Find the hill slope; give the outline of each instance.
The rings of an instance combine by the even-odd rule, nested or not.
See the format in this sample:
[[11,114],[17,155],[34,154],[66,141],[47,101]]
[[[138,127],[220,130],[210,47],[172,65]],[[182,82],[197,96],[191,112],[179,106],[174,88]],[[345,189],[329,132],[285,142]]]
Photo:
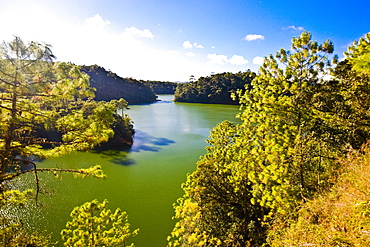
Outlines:
[[95,65],[90,66],[82,66],[81,70],[86,73],[90,76],[90,85],[98,90],[95,93],[95,100],[102,101],[110,101],[110,100],[123,98],[130,104],[147,103],[151,103],[156,101],[156,96],[152,88],[134,79],[130,78],[120,78],[117,74],[110,72],[106,70],[102,67]]

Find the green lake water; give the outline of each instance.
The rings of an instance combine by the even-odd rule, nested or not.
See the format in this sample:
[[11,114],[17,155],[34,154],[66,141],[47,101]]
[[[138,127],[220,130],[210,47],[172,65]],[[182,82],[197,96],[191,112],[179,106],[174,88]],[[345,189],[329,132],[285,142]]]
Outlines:
[[[54,232],[55,238],[58,238],[58,233],[69,219],[69,214],[74,207],[95,199],[101,200],[108,199],[110,209],[120,208],[128,213],[132,229],[140,228],[139,235],[131,239],[137,247],[165,247],[167,242],[166,238],[170,233],[175,223],[172,219],[173,214],[173,205],[183,193],[181,185],[186,179],[186,174],[194,171],[200,156],[205,154],[206,140],[209,135],[209,131],[217,124],[224,120],[239,121],[234,117],[238,112],[238,106],[177,103],[171,102],[173,95],[159,95],[160,101],[152,104],[138,105],[132,105],[126,112],[133,119],[136,131],[133,147],[128,152],[118,151],[102,151],[80,152],[50,160],[40,162],[38,167],[58,167],[65,168],[88,167],[99,163],[107,175],[107,180],[98,180],[91,178],[82,179],[76,178],[69,174],[63,174],[56,179],[50,174],[42,174],[42,185],[52,194],[39,198],[44,207],[31,209],[28,216],[31,225]],[[29,181],[33,181],[30,176]]]

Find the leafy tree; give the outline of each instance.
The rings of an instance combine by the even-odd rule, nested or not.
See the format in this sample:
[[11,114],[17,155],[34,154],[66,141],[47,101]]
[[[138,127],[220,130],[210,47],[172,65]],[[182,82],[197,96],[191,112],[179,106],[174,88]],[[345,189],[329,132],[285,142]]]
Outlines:
[[[91,247],[102,246],[126,246],[127,240],[129,237],[138,235],[138,228],[132,232],[130,230],[130,225],[128,221],[126,212],[122,212],[119,208],[113,212],[107,208],[108,203],[105,199],[101,204],[96,200],[87,202],[80,206],[74,208],[70,215],[73,221],[69,221],[66,225],[67,228],[61,231],[62,238],[65,246],[87,246]],[[129,245],[134,247],[134,244]]]
[[[264,243],[268,227],[272,219],[278,215],[284,215],[331,183],[329,179],[335,166],[334,159],[343,149],[335,140],[336,128],[326,123],[325,112],[320,112],[320,104],[325,102],[316,97],[325,84],[325,76],[333,64],[330,56],[333,52],[333,45],[329,40],[321,44],[311,40],[311,33],[304,32],[298,37],[292,39],[292,48],[288,51],[282,49],[273,56],[266,57],[258,75],[252,82],[250,90],[240,91],[239,95],[243,110],[239,116],[244,122],[238,126],[227,122],[222,123],[212,131],[209,141],[211,145],[207,153],[198,163],[197,170],[189,176],[183,187],[185,193],[175,206],[175,218],[179,220],[169,238],[170,246],[192,246],[196,243],[201,246],[259,246]],[[210,242],[217,241],[217,245]]]

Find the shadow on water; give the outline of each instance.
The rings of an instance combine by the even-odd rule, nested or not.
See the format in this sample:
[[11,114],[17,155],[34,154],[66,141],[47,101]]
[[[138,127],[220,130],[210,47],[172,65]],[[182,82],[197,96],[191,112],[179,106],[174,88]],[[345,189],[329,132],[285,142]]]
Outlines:
[[149,135],[149,134],[139,130],[136,130],[135,132],[133,145],[130,150],[132,152],[149,151],[153,152],[157,152],[161,150],[161,146],[166,146],[175,143],[175,141],[166,138],[160,137],[156,137]]
[[109,148],[111,149],[103,148],[97,148],[94,150],[90,152],[94,153],[99,154],[104,158],[109,159],[109,161],[115,164],[122,165],[126,166],[133,165],[136,163],[133,159],[130,159],[127,157],[130,150],[131,149],[123,149],[125,150],[119,149],[115,149]]
[[166,146],[175,143],[175,141],[166,138],[160,137],[156,137],[149,135],[149,134],[139,130],[135,130],[134,140],[132,148],[126,148],[98,147],[91,151],[93,153],[100,154],[104,158],[115,164],[127,166],[136,164],[135,160],[131,159],[127,157],[130,152],[139,152],[144,151],[157,152],[161,150],[161,146]]

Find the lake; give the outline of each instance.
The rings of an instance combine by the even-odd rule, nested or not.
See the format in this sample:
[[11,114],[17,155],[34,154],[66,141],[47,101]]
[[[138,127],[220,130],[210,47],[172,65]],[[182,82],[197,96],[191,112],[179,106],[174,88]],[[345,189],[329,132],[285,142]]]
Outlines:
[[[158,102],[151,104],[133,105],[125,112],[133,119],[136,132],[132,148],[127,152],[111,150],[103,151],[78,152],[65,156],[40,162],[38,167],[56,167],[67,168],[88,167],[99,163],[107,175],[107,180],[73,178],[71,174],[62,174],[57,178],[50,174],[42,174],[43,187],[51,194],[39,198],[43,204],[42,208],[34,207],[28,211],[28,217],[31,221],[31,225],[54,232],[56,239],[69,218],[69,214],[74,207],[95,199],[102,200],[107,199],[112,210],[118,207],[127,212],[132,229],[140,228],[139,235],[131,239],[137,247],[164,247],[167,243],[166,239],[176,223],[172,219],[174,214],[173,205],[182,194],[181,184],[185,182],[187,173],[194,171],[200,156],[205,154],[206,140],[209,135],[209,131],[217,124],[224,120],[239,121],[235,116],[239,110],[239,106],[178,103],[172,101],[173,95],[160,95]],[[34,180],[29,176],[30,182]]]

